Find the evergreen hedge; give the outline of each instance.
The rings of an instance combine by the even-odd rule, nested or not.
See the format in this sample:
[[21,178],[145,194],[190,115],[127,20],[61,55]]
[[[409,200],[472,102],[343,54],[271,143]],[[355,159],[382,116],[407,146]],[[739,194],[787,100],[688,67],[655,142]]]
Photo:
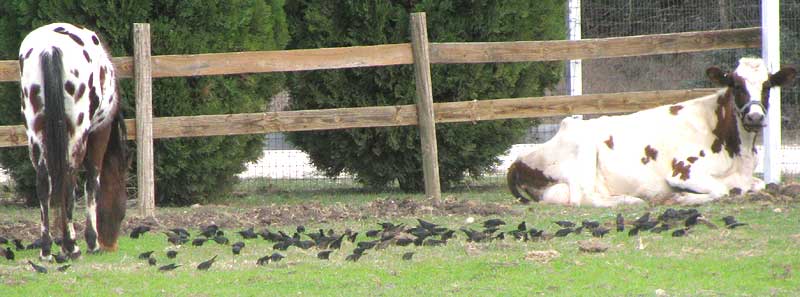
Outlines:
[[[426,11],[429,40],[433,42],[510,41],[565,39],[564,1],[518,0],[499,1],[483,0],[449,0],[329,1],[287,0],[286,9],[291,37],[289,48],[313,48],[402,43],[410,41],[409,16],[411,12]],[[343,172],[353,173],[359,181],[370,187],[383,187],[397,182],[404,191],[418,191],[423,189],[422,165],[417,127],[375,128],[293,133],[289,135],[290,141],[309,154],[313,164],[329,176],[336,176]],[[291,73],[288,84],[292,99],[291,106],[294,110],[410,104],[415,102],[413,65]],[[543,95],[544,90],[555,85],[560,79],[561,63],[527,63],[431,65],[434,102],[444,102]],[[445,187],[452,186],[465,178],[465,174],[479,176],[498,162],[498,157],[520,138],[532,122],[527,119],[455,124],[438,124],[436,129],[441,183]]]

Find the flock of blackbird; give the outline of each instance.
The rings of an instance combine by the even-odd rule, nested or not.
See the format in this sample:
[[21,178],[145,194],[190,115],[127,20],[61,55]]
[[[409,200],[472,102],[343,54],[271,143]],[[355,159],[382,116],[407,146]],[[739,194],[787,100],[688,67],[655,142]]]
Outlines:
[[[683,209],[677,210],[670,208],[659,215],[652,217],[650,211],[632,221],[626,222],[622,215],[618,214],[615,221],[604,225],[597,221],[583,221],[579,223],[568,221],[554,221],[558,228],[554,233],[528,226],[524,221],[513,227],[504,227],[507,223],[499,219],[491,219],[484,221],[480,230],[464,227],[457,230],[419,219],[416,226],[386,222],[379,223],[380,228],[365,231],[363,235],[370,240],[357,241],[359,233],[348,229],[338,233],[332,229],[313,231],[307,231],[304,226],[297,226],[292,236],[282,231],[273,232],[267,228],[257,232],[252,228],[236,232],[241,240],[232,244],[224,231],[214,224],[202,227],[199,234],[193,237],[187,230],[182,228],[174,228],[163,232],[169,244],[176,246],[189,244],[194,247],[200,247],[209,242],[230,247],[232,255],[238,255],[247,247],[245,241],[261,239],[273,243],[273,252],[257,259],[256,265],[266,265],[272,262],[280,262],[285,256],[279,252],[294,248],[307,250],[313,248],[318,250],[317,259],[328,260],[332,253],[341,249],[344,241],[355,244],[355,248],[346,256],[346,261],[356,262],[370,250],[382,249],[392,245],[433,247],[446,245],[448,241],[463,235],[467,242],[485,242],[497,240],[537,241],[585,233],[595,237],[603,237],[615,228],[617,232],[627,232],[629,236],[636,236],[643,231],[655,233],[670,232],[673,237],[684,236],[700,223],[712,228],[718,227],[704,217],[695,209]],[[38,249],[42,246],[38,240],[26,246],[18,239],[10,239],[0,236],[0,244],[6,247],[0,249],[0,258],[15,260],[14,250]],[[152,250],[138,254],[138,258],[152,266],[159,266]],[[746,225],[737,221],[732,215],[721,218],[725,227],[731,229]],[[149,226],[137,226],[128,234],[133,240],[152,230]],[[58,271],[66,271],[71,264],[64,264],[69,258],[58,253],[54,260],[63,266],[56,267]],[[197,270],[209,270],[217,259],[217,255],[197,265]],[[48,269],[29,260],[27,262],[37,273],[47,273]],[[182,265],[171,263],[157,267],[159,271],[171,271]],[[179,251],[171,250],[166,253],[167,259],[176,259]],[[411,260],[415,252],[408,251],[402,255],[402,260]]]

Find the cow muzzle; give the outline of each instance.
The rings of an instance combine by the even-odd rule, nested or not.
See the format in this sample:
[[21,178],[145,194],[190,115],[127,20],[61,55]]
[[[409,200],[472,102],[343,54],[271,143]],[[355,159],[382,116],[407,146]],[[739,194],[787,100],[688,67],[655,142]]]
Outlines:
[[737,110],[742,121],[742,123],[746,131],[751,132],[756,132],[762,129],[766,126],[766,109],[763,104],[759,101],[752,100],[747,103]]

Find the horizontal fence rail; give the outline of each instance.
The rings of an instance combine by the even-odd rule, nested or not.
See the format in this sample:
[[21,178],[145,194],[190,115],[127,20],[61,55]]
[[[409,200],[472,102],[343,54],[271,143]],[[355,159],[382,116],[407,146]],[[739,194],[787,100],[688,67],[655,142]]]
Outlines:
[[[153,118],[153,138],[171,138],[255,134],[279,132],[310,131],[355,128],[403,126],[418,125],[416,105],[365,107],[332,109],[217,115],[183,116]],[[718,89],[694,89],[596,94],[573,96],[554,96],[434,103],[434,116],[436,123],[474,122],[479,121],[557,116],[576,114],[599,114],[632,112],[662,105],[675,103],[711,94]],[[27,146],[24,126],[20,125],[14,126],[0,126],[0,147]],[[136,139],[136,129],[128,129],[128,139]],[[135,127],[136,121],[129,118],[125,123],[130,127]]]
[[[609,58],[648,55],[682,53],[723,49],[756,48],[761,44],[760,27],[751,28],[692,32],[568,41],[478,42],[472,43],[430,43],[430,62],[434,64],[511,62]],[[233,74],[316,70],[399,65],[411,65],[413,61],[410,43],[398,44],[312,49],[180,55],[152,56],[153,78]],[[0,81],[19,81],[19,66],[16,60],[0,61]],[[130,78],[133,74],[133,57],[118,57],[112,59],[119,77]]]

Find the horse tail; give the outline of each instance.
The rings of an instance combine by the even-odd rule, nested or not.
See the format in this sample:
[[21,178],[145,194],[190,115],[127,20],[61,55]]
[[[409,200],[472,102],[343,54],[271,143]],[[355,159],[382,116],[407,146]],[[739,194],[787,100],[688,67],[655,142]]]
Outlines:
[[126,191],[127,179],[128,160],[127,151],[127,132],[121,106],[111,124],[111,131],[106,151],[103,160],[103,171],[100,177],[100,188],[99,190],[101,199],[98,199],[98,210],[103,210],[98,213],[98,240],[104,249],[109,250],[116,250],[116,245],[119,234],[122,221],[125,216],[127,199],[127,189]]
[[[62,53],[60,49],[52,46],[52,51],[43,51],[40,57],[40,63],[44,96],[44,110],[45,122],[44,133],[45,158],[47,170],[50,180],[50,197],[57,197],[56,203],[61,204],[62,214],[62,219],[66,220],[66,210],[67,188],[67,184],[69,180],[68,147],[67,122],[65,107],[65,98],[63,86],[63,68]],[[66,229],[66,223],[61,227]]]
[[518,166],[519,160],[516,160],[509,168],[507,174],[507,182],[509,189],[514,197],[522,201],[527,200],[527,198],[522,195],[519,191],[517,183],[519,178],[519,173]]

